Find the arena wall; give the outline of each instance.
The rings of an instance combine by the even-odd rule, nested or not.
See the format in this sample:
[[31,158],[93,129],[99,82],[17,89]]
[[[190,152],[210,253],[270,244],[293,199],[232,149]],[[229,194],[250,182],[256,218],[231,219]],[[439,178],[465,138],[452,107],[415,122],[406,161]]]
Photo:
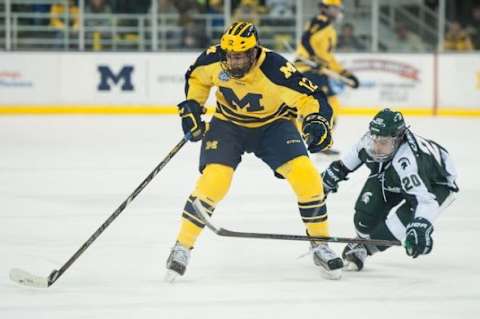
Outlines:
[[[175,104],[184,99],[184,73],[196,57],[198,53],[39,53],[16,52],[12,53],[0,53],[0,114],[176,114]],[[335,83],[343,107],[342,114],[370,114],[380,107],[393,107],[413,115],[445,115],[480,116],[480,54],[338,54],[339,60],[360,78],[362,85],[357,91]],[[214,106],[212,95],[206,105]]]

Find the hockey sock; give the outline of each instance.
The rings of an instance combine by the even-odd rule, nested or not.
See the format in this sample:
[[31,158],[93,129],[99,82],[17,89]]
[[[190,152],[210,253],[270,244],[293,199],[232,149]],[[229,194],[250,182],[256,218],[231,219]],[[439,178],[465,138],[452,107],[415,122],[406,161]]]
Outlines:
[[[177,237],[177,241],[182,245],[189,248],[193,248],[193,246],[205,225],[197,215],[194,209],[192,204],[195,199],[195,196],[190,196],[187,201],[185,205],[184,210],[182,214],[182,218],[181,225],[179,233]],[[214,207],[201,200],[202,205],[206,208],[210,216],[213,213]]]
[[314,236],[329,236],[328,226],[327,209],[323,200],[324,196],[322,180],[320,175],[309,158],[306,156],[300,156],[286,163],[276,170],[278,173],[285,177],[290,184],[297,196],[299,209],[302,220],[305,224],[309,235]]
[[204,226],[199,217],[197,216],[192,204],[193,200],[198,197],[211,216],[217,203],[222,200],[228,191],[234,172],[233,168],[219,164],[210,164],[205,167],[202,174],[197,182],[196,187],[193,193],[186,202],[184,210],[182,214],[182,220],[180,230],[177,239],[179,243],[187,247],[192,248],[196,241]]

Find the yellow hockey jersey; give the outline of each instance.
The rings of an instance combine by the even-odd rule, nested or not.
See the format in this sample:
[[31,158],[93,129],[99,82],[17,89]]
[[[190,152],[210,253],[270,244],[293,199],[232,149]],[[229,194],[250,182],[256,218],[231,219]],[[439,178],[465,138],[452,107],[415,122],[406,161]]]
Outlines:
[[301,42],[298,46],[296,51],[297,59],[294,63],[300,71],[304,72],[312,69],[312,67],[302,61],[302,59],[313,61],[323,67],[326,67],[338,73],[340,73],[343,69],[334,56],[334,51],[337,44],[337,34],[332,24],[331,19],[322,14],[311,19],[302,35]]
[[189,69],[186,74],[185,94],[187,99],[193,99],[201,105],[205,104],[212,87],[217,87],[216,95],[217,105],[213,116],[223,120],[230,121],[240,126],[253,128],[265,125],[279,119],[296,119],[298,115],[305,116],[312,113],[320,113],[331,123],[332,111],[323,92],[314,84],[300,73],[293,65],[280,55],[260,46],[257,60],[246,75],[239,79],[230,77],[222,67],[223,53],[220,46],[212,46],[201,54],[196,61]]

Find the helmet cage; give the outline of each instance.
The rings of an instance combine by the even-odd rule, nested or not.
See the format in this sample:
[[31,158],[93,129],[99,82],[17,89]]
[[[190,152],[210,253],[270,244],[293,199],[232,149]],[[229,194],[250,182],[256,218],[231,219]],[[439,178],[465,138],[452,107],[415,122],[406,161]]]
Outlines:
[[403,138],[399,136],[382,136],[374,134],[368,131],[366,141],[366,151],[369,156],[374,160],[378,162],[383,162],[387,161],[391,159],[398,149],[400,145]]
[[[220,64],[223,71],[227,73],[230,77],[235,78],[240,78],[244,76],[251,68],[255,64],[257,51],[255,47],[245,52],[224,52],[224,57]],[[232,55],[236,55],[237,56],[241,54],[245,56],[245,64],[238,66],[233,66],[231,61],[233,60]]]
[[391,159],[399,147],[403,140],[407,129],[402,113],[393,111],[390,109],[386,108],[377,113],[369,125],[369,131],[367,135],[366,150],[368,155],[377,161],[383,162]]

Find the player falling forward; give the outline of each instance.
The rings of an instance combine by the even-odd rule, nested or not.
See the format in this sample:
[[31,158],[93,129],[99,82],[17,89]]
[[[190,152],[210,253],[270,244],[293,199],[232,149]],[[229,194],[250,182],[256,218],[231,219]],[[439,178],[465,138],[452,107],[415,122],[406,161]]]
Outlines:
[[[302,35],[301,42],[297,45],[295,64],[299,71],[301,72],[320,88],[327,96],[329,103],[332,107],[334,112],[334,124],[340,108],[340,103],[336,96],[337,92],[333,87],[328,75],[322,71],[328,69],[345,77],[351,81],[351,87],[355,89],[359,87],[359,81],[356,76],[344,68],[337,60],[334,55],[334,51],[337,43],[337,34],[333,24],[338,17],[342,15],[342,0],[322,0],[319,2],[320,14],[310,20],[308,25]],[[322,152],[323,154],[332,155],[339,154],[336,150],[329,149]]]
[[[183,275],[189,262],[191,251],[204,225],[192,206],[192,202],[198,198],[203,206],[210,214],[227,193],[235,170],[244,153],[253,153],[270,167],[277,177],[285,178],[297,196],[300,214],[310,236],[328,236],[327,208],[325,204],[321,177],[308,156],[308,152],[294,122],[298,112],[304,120],[302,128],[310,152],[317,152],[329,147],[332,141],[330,135],[332,112],[324,94],[289,62],[280,55],[259,45],[257,31],[253,24],[245,22],[235,22],[223,33],[219,45],[210,47],[202,53],[186,73],[186,100],[178,105],[182,121],[182,128],[185,133],[192,133],[191,141],[202,141],[199,168],[202,174],[184,208],[177,240],[167,260],[167,281],[172,281],[179,275]],[[326,243],[312,242],[314,262],[330,279],[340,279],[343,262]],[[214,115],[208,126],[201,120],[205,110],[203,106],[212,87],[217,87],[216,95],[217,105]]]
[[[387,108],[379,112],[369,124],[369,130],[342,160],[332,162],[322,174],[326,194],[337,191],[339,182],[347,179],[347,175],[365,164],[371,171],[355,204],[354,223],[358,237],[365,238],[405,241],[406,254],[414,258],[431,252],[433,245],[432,235],[434,222],[443,210],[450,205],[454,198],[454,193],[459,191],[455,181],[457,174],[447,150],[435,142],[413,134],[406,125],[402,114]],[[367,257],[389,247],[358,244],[348,244],[342,254],[346,270],[362,270]]]

